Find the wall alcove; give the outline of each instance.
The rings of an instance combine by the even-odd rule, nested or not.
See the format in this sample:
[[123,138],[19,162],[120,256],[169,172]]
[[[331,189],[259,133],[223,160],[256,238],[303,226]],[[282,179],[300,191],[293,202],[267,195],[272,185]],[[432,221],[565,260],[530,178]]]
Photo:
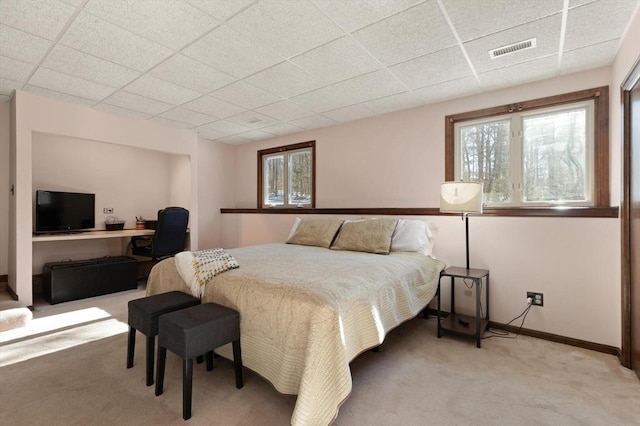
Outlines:
[[[32,274],[48,255],[41,255],[32,240],[33,202],[35,190],[49,181],[61,191],[87,187],[86,192],[96,192],[96,226],[103,221],[102,207],[122,209],[122,216],[133,215],[130,220],[141,214],[151,216],[160,204],[185,204],[192,210],[197,211],[197,163],[194,159],[197,153],[198,143],[197,135],[191,131],[166,127],[155,122],[115,115],[84,106],[69,104],[17,90],[11,101],[10,166],[10,183],[15,189],[9,201],[8,286],[26,305],[33,305]],[[169,171],[158,178],[164,182],[147,182],[133,195],[124,190],[115,195],[109,189],[112,183],[119,187],[138,178],[127,156],[142,158],[146,155],[166,164]],[[198,248],[198,215],[192,215],[190,222],[190,248]],[[72,245],[64,249],[74,253],[83,251]],[[102,205],[101,202],[118,202],[123,207]],[[154,187],[164,187],[160,194],[153,198]],[[141,207],[145,200],[155,200],[146,207]],[[44,160],[51,160],[48,166],[43,166]],[[92,177],[94,173],[102,173],[101,177]],[[55,153],[56,149],[70,151]]]

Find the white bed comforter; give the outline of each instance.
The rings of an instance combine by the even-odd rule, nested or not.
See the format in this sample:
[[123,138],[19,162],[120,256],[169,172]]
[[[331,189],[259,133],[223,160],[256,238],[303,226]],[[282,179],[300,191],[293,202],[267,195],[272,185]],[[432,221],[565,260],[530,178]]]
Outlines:
[[[292,425],[327,425],[334,419],[342,402],[349,396],[352,387],[349,362],[363,351],[380,344],[388,331],[419,313],[435,295],[439,274],[445,263],[414,253],[394,253],[381,255],[285,244],[269,244],[228,250],[240,264],[240,268],[218,275],[208,284],[203,296],[203,302],[215,302],[240,311],[243,364],[267,379],[282,393],[298,395],[291,421]],[[152,269],[147,286],[148,296],[177,289],[189,294],[189,289],[177,273],[174,260],[168,259],[159,263]],[[232,360],[232,348],[228,345],[216,351]]]

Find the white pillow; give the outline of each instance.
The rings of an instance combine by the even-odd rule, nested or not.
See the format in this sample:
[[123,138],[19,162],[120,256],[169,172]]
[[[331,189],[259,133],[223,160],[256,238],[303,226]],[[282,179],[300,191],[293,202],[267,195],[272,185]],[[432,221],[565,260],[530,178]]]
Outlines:
[[436,228],[431,223],[427,224],[424,220],[408,219],[400,219],[393,234],[391,245],[391,251],[412,252],[417,252],[428,256],[432,256],[435,239],[434,233]]
[[302,219],[300,217],[296,217],[296,219],[287,238],[287,240],[291,239],[295,233]]

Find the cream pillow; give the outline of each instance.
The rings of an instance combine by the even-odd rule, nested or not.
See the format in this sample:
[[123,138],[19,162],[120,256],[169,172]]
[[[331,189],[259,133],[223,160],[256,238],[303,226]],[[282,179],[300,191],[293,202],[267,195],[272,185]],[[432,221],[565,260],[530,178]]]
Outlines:
[[325,218],[315,218],[301,219],[297,218],[291,233],[286,243],[293,244],[324,247],[328,249],[343,222],[343,219]]
[[388,254],[390,249],[392,236],[398,222],[398,219],[384,218],[375,218],[352,221],[345,221],[342,226],[334,244],[331,248],[338,250],[345,250],[366,252],[380,254]]

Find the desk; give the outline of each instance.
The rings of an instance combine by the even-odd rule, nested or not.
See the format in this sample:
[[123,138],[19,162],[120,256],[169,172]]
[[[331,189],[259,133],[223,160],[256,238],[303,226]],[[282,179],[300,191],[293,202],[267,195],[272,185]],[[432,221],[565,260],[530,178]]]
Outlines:
[[42,234],[38,235],[33,235],[32,240],[34,242],[61,241],[89,240],[92,239],[117,238],[129,238],[133,236],[152,236],[156,231],[149,229],[123,229],[125,230],[111,231],[101,230],[81,232],[68,234],[66,233]]

